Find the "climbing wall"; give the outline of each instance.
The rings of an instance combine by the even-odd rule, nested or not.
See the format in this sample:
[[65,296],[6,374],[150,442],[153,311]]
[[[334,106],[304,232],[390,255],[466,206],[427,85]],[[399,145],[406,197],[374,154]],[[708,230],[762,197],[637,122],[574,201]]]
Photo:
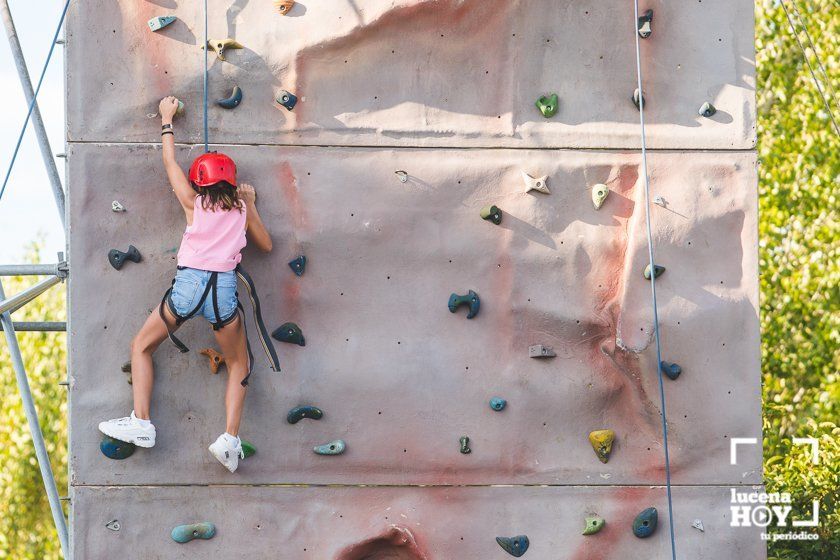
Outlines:
[[[158,350],[152,417],[158,431],[157,446],[116,461],[102,455],[96,423],[131,411],[131,389],[120,366],[128,359],[129,343],[172,279],[184,218],[161,167],[158,100],[169,93],[184,101],[186,111],[175,120],[178,161],[185,167],[202,152],[203,2],[90,0],[71,4],[67,30],[68,179],[70,204],[71,478],[73,548],[77,559],[234,557],[344,560],[509,558],[495,538],[528,535],[527,559],[671,558],[662,427],[649,281],[642,276],[648,258],[636,88],[633,4],[627,0],[302,0],[282,16],[269,0],[209,0],[209,38],[234,38],[243,46],[220,60],[209,53],[209,142],[237,160],[240,180],[256,186],[258,207],[275,242],[271,255],[246,248],[243,263],[256,280],[269,330],[293,321],[305,334],[306,346],[275,342],[283,372],[271,372],[258,349],[241,434],[258,449],[230,475],[206,450],[223,428],[225,373],[213,374],[198,349],[214,346],[212,331],[199,319],[179,331],[192,352],[182,355],[169,343]],[[765,558],[757,530],[730,527],[729,490],[762,484],[760,446],[739,446],[737,465],[730,464],[730,439],[761,436],[760,406],[753,24],[752,1],[643,2],[641,10],[654,9],[653,33],[642,41],[646,117],[654,247],[665,273],[657,278],[663,359],[683,367],[678,379],[664,379],[673,481],[674,529],[679,558]],[[206,521],[216,525],[216,537],[179,545],[169,537],[173,526]],[[659,528],[646,540],[633,536],[633,519],[648,506],[659,509]],[[474,290],[481,300],[476,317],[448,310],[450,296]],[[616,433],[608,463],[600,462],[588,434],[604,428]],[[108,251],[138,248],[143,259],[117,270],[108,263]],[[323,419],[287,423],[287,411],[301,404],[321,407]],[[341,438],[347,445],[342,456],[317,455],[312,447]],[[558,93],[559,111],[544,118],[534,101]],[[234,110],[214,105],[238,84],[244,94]],[[597,514],[607,521],[600,533],[583,536],[584,519]],[[145,22],[163,14],[179,19],[154,33]],[[545,180],[549,193],[528,189],[522,172]],[[299,97],[292,112],[275,101],[284,89]],[[611,192],[596,211],[591,190],[601,183]],[[499,225],[479,215],[489,204],[502,210]],[[305,254],[306,270],[299,278],[286,263]],[[550,348],[555,357],[529,358],[533,345]],[[718,110],[707,118],[697,112],[706,101]],[[501,412],[490,407],[493,396],[508,401]],[[115,200],[127,211],[111,212]]]

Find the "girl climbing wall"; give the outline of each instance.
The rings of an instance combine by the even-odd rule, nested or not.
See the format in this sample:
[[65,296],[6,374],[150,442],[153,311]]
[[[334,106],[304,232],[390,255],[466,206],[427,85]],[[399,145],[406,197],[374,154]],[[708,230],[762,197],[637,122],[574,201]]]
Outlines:
[[235,472],[243,452],[238,433],[251,365],[251,359],[236,290],[238,267],[247,236],[262,251],[271,252],[272,241],[256,209],[254,188],[245,184],[237,185],[235,163],[228,156],[213,152],[204,153],[193,162],[187,179],[175,159],[173,119],[180,102],[171,96],[161,100],[163,162],[170,184],[184,211],[187,223],[178,254],[176,276],[157,311],[152,313],[132,342],[131,351],[134,409],[128,417],[109,420],[99,424],[99,430],[108,436],[146,448],[154,447],[156,431],[150,420],[150,403],[154,378],[152,354],[168,336],[183,351],[188,350],[173,334],[183,322],[198,314],[204,316],[211,324],[225,360],[229,375],[225,397],[226,429],[208,449],[230,472]]

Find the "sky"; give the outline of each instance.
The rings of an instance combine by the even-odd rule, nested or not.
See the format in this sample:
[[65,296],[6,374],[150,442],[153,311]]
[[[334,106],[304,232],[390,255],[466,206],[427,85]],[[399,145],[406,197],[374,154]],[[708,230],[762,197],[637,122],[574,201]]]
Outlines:
[[[34,131],[30,122],[5,193],[0,201],[0,264],[24,263],[25,247],[40,236],[44,243],[41,262],[55,262],[56,252],[65,250],[65,238]],[[33,88],[36,86],[65,2],[59,0],[38,1],[26,0],[9,0],[9,5],[28,67]],[[16,69],[7,38],[4,32],[0,38],[0,81],[4,86],[0,91],[0,180],[5,177],[28,108]],[[65,152],[64,121],[64,47],[57,45],[38,98],[38,103],[45,125],[53,154]],[[64,159],[56,158],[59,176],[64,180]]]

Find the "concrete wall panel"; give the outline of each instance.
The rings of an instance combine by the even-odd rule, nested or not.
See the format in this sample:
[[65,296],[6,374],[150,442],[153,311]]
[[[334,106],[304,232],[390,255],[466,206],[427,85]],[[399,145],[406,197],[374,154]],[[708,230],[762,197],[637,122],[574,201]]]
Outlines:
[[[633,9],[623,0],[526,2],[522,0],[390,0],[299,2],[287,17],[279,16],[268,1],[210,0],[210,38],[235,37],[246,49],[231,52],[227,62],[211,60],[210,101],[227,96],[235,83],[245,91],[242,105],[233,112],[210,106],[210,138],[220,143],[349,145],[627,148],[639,146],[638,112],[629,99],[636,87]],[[68,134],[72,141],[158,141],[157,103],[162,96],[173,93],[186,101],[188,110],[178,127],[195,142],[202,142],[203,3],[199,2],[121,2],[94,0],[72,6],[68,26]],[[648,0],[641,7],[655,9],[654,35],[642,44],[648,112],[648,147],[749,149],[755,145],[754,98],[753,3],[724,0],[679,3]],[[561,97],[560,112],[548,121],[533,106],[537,96],[554,91]],[[302,99],[292,114],[272,102],[281,88],[295,92]],[[177,15],[179,21],[154,34],[145,21],[162,13]],[[707,100],[719,110],[711,120],[698,116],[698,108]]]
[[[82,528],[76,530],[76,558],[109,558],[116,552],[126,560],[170,560],[217,557],[334,560],[392,559],[403,560],[500,559],[511,558],[495,543],[495,536],[528,535],[531,544],[524,558],[582,560],[596,558],[669,558],[668,519],[663,488],[633,487],[497,488],[298,488],[258,487],[243,488],[77,487],[74,500],[75,518]],[[675,519],[676,541],[680,557],[702,560],[733,558],[760,560],[767,558],[756,528],[730,527],[729,489],[718,487],[675,488]],[[211,540],[177,544],[168,535],[175,525],[209,520],[217,526],[217,535]],[[635,538],[630,527],[637,512],[654,505],[659,510],[658,532],[648,539]],[[601,532],[591,536],[582,536],[585,515],[599,513],[607,522]],[[704,523],[705,533],[690,527],[695,518]],[[109,531],[104,525],[118,519],[120,531]],[[395,525],[398,537],[391,537]]]
[[[168,342],[159,351],[153,415],[159,432],[157,447],[118,463],[99,454],[96,421],[129,412],[132,395],[119,366],[127,359],[129,341],[170,283],[184,218],[159,165],[160,150],[146,146],[74,145],[71,150],[73,276],[71,282],[73,323],[73,479],[82,484],[247,482],[256,483],[450,483],[655,484],[662,481],[662,447],[648,282],[641,275],[647,258],[636,153],[495,150],[491,151],[225,147],[239,164],[241,180],[255,182],[260,210],[277,243],[268,257],[247,250],[243,264],[255,275],[270,330],[289,320],[301,325],[307,347],[276,343],[284,372],[270,373],[261,354],[247,403],[243,436],[257,445],[261,453],[233,476],[220,469],[205,448],[223,427],[223,375],[212,376],[197,349],[213,345],[211,331],[201,318],[186,324],[180,336],[195,351],[183,356]],[[652,190],[667,201],[667,208],[653,205],[658,259],[668,270],[658,283],[665,359],[680,363],[686,372],[677,382],[666,380],[675,482],[717,484],[760,481],[760,450],[744,451],[745,463],[729,466],[729,437],[759,436],[756,275],[755,246],[755,159],[747,153],[658,153],[651,157]],[[586,438],[589,431],[609,427],[619,434],[614,457],[607,466],[598,462]],[[481,312],[473,321],[447,311],[448,294],[471,289],[482,297]],[[323,421],[286,424],[286,411],[305,402],[325,409]],[[144,260],[114,271],[106,259],[109,248],[139,248]],[[547,176],[552,194],[524,193],[519,169]],[[349,451],[337,459],[316,456],[310,447],[340,437],[348,441]],[[600,211],[594,210],[588,185],[604,181],[614,190]],[[494,202],[505,212],[500,227],[479,219],[479,208]],[[553,345],[559,357],[546,361],[527,358],[529,344]],[[297,278],[285,263],[302,252],[310,259],[305,276]],[[494,413],[487,402],[495,394],[509,400],[508,410]],[[471,436],[473,454],[459,454],[458,438]],[[184,147],[179,154],[185,166],[198,151]],[[110,212],[114,198],[126,205],[126,213]],[[408,170],[410,179],[403,185],[393,170]]]

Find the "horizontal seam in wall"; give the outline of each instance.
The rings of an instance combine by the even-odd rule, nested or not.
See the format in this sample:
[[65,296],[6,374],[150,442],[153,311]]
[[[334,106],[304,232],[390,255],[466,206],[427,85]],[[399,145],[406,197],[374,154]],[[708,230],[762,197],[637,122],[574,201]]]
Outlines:
[[[354,488],[369,488],[376,489],[383,488],[430,489],[463,488],[581,488],[589,489],[602,488],[634,488],[665,489],[664,485],[625,484],[581,485],[577,484],[561,485],[539,484],[453,484],[449,485],[443,484],[428,485],[420,484],[341,484],[325,483],[321,484],[301,483],[283,483],[205,484],[189,483],[181,484],[173,483],[169,484],[72,484],[73,489],[84,488],[96,489],[101,488],[240,488],[247,487],[270,488],[335,488],[339,489]],[[735,487],[748,488],[765,485],[761,483],[709,484],[671,484],[672,488],[726,488]]]

